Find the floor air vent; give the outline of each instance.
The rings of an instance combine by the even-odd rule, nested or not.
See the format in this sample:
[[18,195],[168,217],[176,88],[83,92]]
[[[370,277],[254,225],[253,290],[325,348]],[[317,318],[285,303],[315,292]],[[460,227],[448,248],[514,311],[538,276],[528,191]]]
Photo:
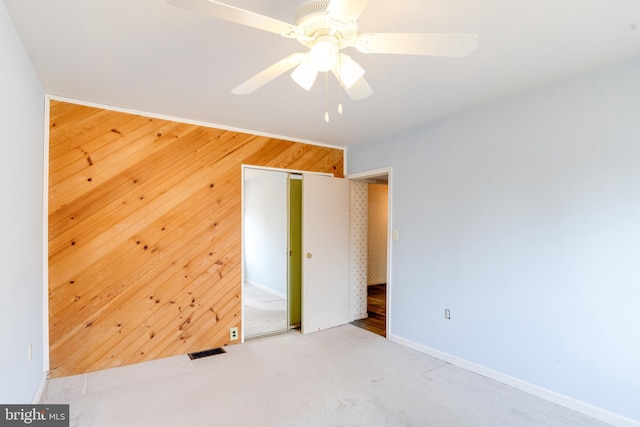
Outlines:
[[221,347],[217,348],[202,351],[188,354],[189,358],[192,360],[225,353],[227,352]]

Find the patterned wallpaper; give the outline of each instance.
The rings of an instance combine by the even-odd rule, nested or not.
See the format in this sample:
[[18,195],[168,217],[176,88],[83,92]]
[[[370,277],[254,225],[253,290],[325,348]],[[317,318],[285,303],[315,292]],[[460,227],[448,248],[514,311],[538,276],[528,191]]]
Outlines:
[[387,246],[388,224],[388,186],[384,184],[368,184],[368,252],[367,257],[368,261],[367,274],[367,284],[371,285],[387,283]]
[[368,227],[368,184],[364,182],[351,181],[350,186],[351,195],[350,199],[351,221],[351,235],[350,244],[352,284],[351,293],[351,317],[353,320],[367,317],[367,257]]

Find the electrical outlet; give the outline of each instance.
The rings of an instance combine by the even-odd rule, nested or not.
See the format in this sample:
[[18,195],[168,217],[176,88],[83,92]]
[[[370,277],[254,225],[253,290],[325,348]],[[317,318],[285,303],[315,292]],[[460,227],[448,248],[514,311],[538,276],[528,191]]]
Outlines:
[[445,319],[449,320],[451,316],[450,315],[450,309],[446,308],[448,309],[445,309],[444,313]]
[[239,339],[238,332],[238,327],[231,327],[229,331],[230,336],[230,340],[234,341]]

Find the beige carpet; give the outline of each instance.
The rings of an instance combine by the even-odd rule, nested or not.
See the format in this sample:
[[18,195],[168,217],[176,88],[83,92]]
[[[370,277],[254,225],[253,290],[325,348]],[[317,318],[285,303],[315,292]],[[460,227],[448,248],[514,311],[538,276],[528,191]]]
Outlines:
[[350,324],[305,336],[292,332],[227,347],[228,353],[190,361],[186,355],[73,377],[48,380],[43,403],[70,403],[71,426],[385,426],[601,426],[605,424],[549,402],[404,347]]

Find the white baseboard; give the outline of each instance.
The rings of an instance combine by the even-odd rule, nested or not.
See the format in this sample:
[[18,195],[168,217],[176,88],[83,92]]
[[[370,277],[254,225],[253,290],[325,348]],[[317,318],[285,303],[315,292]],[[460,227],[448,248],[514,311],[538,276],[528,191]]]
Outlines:
[[41,402],[42,398],[45,388],[48,375],[48,372],[45,371],[42,376],[41,380],[36,391],[32,400],[32,404],[38,404]]
[[254,281],[248,280],[245,279],[245,282],[262,290],[269,293],[282,299],[287,299],[287,295],[283,293],[277,291],[264,285]]
[[587,403],[527,382],[480,365],[465,360],[449,354],[406,339],[390,333],[389,340],[457,366],[541,398],[612,425],[620,427],[640,427],[640,422],[606,410]]

